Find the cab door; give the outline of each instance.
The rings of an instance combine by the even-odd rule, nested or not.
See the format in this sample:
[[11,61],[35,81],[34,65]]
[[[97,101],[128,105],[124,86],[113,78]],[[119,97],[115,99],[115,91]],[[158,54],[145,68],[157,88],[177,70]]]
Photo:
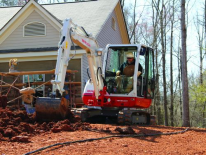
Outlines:
[[152,49],[148,47],[146,48],[145,63],[145,79],[144,83],[143,92],[145,98],[154,98],[155,81],[154,72],[154,54],[153,49]]

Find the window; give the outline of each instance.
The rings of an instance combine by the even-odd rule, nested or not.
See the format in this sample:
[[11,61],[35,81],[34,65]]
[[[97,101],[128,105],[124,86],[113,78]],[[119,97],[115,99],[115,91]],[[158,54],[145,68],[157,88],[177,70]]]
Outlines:
[[31,22],[33,23],[26,24],[24,27],[24,36],[42,36],[46,35],[46,28],[45,24],[38,22]]
[[115,31],[116,29],[116,22],[114,16],[112,19],[112,27]]
[[[106,67],[105,78],[107,85],[107,91],[108,93],[117,94],[127,94],[133,91],[133,75],[128,76],[128,75],[123,74],[123,67],[122,70],[122,75],[120,76],[116,76],[116,72],[120,69],[121,65],[125,66],[127,59],[126,57],[128,53],[133,53],[135,56],[138,50],[136,46],[127,47],[123,46],[122,47],[118,46],[116,47],[110,47],[108,50],[106,63]],[[133,68],[133,72],[132,74],[134,74],[134,68],[136,66],[132,65],[133,67],[130,68],[129,66],[129,74],[131,74],[130,70],[131,71]]]

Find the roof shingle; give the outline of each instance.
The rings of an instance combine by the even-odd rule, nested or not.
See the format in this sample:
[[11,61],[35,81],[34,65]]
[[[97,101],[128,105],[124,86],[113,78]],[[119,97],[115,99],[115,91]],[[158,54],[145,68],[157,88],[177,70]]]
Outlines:
[[[95,38],[96,37],[100,31],[107,19],[114,9],[118,2],[118,0],[98,0],[96,1],[81,2],[73,3],[68,3],[50,4],[40,5],[44,8],[52,15],[58,19],[58,20],[62,20],[62,21],[67,18],[71,18],[74,23],[84,27],[88,32],[92,32]],[[7,8],[0,8],[0,29],[2,29],[7,22],[22,8],[20,7],[9,7]]]
[[0,31],[6,23],[12,18],[13,18],[13,16],[22,8],[20,7],[1,7],[0,10]]

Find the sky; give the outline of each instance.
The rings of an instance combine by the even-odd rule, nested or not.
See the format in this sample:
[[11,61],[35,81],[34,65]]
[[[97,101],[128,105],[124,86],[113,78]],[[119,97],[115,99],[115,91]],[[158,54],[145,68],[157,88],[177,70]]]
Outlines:
[[[189,10],[188,14],[189,20],[187,30],[187,50],[188,68],[188,73],[195,73],[197,76],[199,70],[198,65],[199,67],[199,52],[197,38],[197,33],[194,24],[194,16],[198,11],[201,12],[204,6],[204,0],[186,0],[186,2],[190,2],[188,4],[188,10]],[[140,12],[142,12],[143,8],[143,6],[145,6],[144,9],[145,14],[147,15],[148,8],[151,2],[151,0],[137,0],[137,6],[136,10],[137,10]],[[134,5],[135,1],[136,0],[125,0],[125,6],[127,7],[131,5]],[[39,0],[40,3],[45,3],[49,1],[54,2],[63,2],[63,0]],[[206,64],[205,62],[204,64],[204,68],[206,68]],[[176,35],[179,35],[179,32],[177,32]],[[206,58],[203,60],[206,62]],[[168,63],[169,65],[169,61],[168,59]],[[165,0],[166,3],[167,0]],[[144,15],[143,18],[145,18]],[[74,0],[69,0],[72,1]]]
[[[204,6],[204,0],[189,0],[191,1],[186,0],[188,3],[188,8],[189,12],[188,13],[188,17],[189,21],[187,27],[187,50],[188,68],[188,72],[189,74],[193,73],[197,75],[198,73],[199,75],[199,51],[197,39],[197,32],[194,23],[194,15],[198,14],[201,14]],[[143,10],[143,6],[146,5],[146,7],[148,6],[151,1],[152,0],[140,0],[142,1],[137,0],[137,3],[138,11]],[[125,0],[125,5],[127,6],[134,5],[135,1],[136,0]],[[206,68],[206,57],[203,61],[204,65],[204,68]],[[144,9],[145,12],[149,10],[148,9]],[[169,63],[169,59],[167,62]],[[178,31],[177,34],[179,33]]]

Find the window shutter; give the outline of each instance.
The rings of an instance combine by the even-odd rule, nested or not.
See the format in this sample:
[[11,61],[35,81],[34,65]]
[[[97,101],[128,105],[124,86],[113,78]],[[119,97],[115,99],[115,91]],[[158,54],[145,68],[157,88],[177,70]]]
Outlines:
[[24,36],[41,36],[46,34],[45,31],[45,25],[41,23],[35,22],[28,24],[24,27]]

